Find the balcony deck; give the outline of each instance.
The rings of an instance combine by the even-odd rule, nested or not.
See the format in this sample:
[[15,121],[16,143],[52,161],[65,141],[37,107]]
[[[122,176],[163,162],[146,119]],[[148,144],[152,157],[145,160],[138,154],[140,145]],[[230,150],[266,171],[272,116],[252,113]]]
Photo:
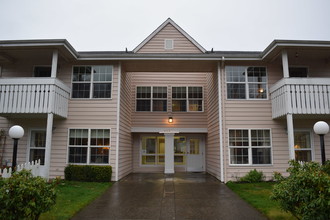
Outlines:
[[287,114],[306,115],[330,115],[330,78],[284,78],[272,86],[270,89],[272,105],[272,115],[273,119],[280,118]]
[[23,114],[37,114],[52,113],[63,118],[66,118],[68,113],[68,100],[70,96],[70,88],[56,78],[6,78],[0,80],[0,116],[16,115]]

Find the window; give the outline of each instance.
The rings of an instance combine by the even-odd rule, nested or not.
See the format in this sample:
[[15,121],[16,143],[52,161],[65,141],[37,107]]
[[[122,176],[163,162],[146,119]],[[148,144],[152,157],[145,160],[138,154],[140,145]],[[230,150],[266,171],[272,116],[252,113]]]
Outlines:
[[163,137],[149,136],[147,137],[142,137],[142,147],[141,164],[144,165],[163,165],[165,161],[165,138]]
[[265,67],[256,67],[234,66],[227,66],[226,69],[227,96],[228,99],[267,99],[267,75]]
[[303,161],[308,162],[312,160],[312,155],[311,138],[310,131],[295,131],[294,134],[294,141],[295,159],[298,161]]
[[112,66],[73,66],[72,89],[72,98],[111,98],[112,80],[113,74],[113,70]]
[[189,111],[190,112],[203,111],[203,87],[172,87],[172,111],[177,112],[185,112]]
[[304,67],[289,67],[289,76],[292,77],[307,77],[308,73],[308,68]]
[[167,110],[167,87],[155,87],[139,86],[137,87],[136,98],[136,111],[157,111],[166,112]]
[[44,130],[33,130],[31,131],[30,146],[30,155],[29,160],[30,162],[41,159],[40,160],[40,164],[43,165],[44,165],[45,159],[45,155],[46,137],[46,131]]
[[109,164],[110,135],[110,129],[70,129],[69,132],[68,163],[88,164]]
[[231,165],[236,164],[248,165],[271,164],[271,137],[269,129],[229,129],[229,143],[230,163]]
[[[165,137],[163,136],[144,136],[143,138],[142,136],[141,158],[141,164],[144,165],[164,165],[165,161]],[[174,139],[174,164],[177,165],[185,165],[186,163],[186,137],[182,136],[175,136]]]
[[35,66],[34,69],[34,77],[51,77],[51,66]]

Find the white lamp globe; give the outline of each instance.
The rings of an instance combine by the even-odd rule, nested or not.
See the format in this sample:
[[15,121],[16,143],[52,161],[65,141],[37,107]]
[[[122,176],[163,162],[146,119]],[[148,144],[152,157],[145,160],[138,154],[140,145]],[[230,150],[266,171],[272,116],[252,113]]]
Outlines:
[[24,130],[21,126],[17,125],[12,126],[9,130],[9,136],[13,139],[19,139],[23,137],[24,135]]
[[319,122],[315,123],[313,128],[315,133],[319,135],[324,135],[328,133],[329,131],[329,126],[326,122],[322,121],[317,121]]

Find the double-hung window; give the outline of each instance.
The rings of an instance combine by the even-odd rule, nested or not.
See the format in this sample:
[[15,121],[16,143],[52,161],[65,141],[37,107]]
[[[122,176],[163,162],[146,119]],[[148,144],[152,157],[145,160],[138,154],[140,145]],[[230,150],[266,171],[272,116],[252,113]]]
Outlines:
[[193,112],[202,112],[203,110],[203,87],[172,87],[172,111],[175,112],[188,112],[186,111]]
[[232,165],[236,164],[243,165],[253,165],[270,164],[272,163],[271,150],[271,135],[269,129],[229,129],[229,142],[230,164]]
[[30,162],[41,159],[40,160],[40,164],[44,166],[45,156],[46,136],[46,131],[44,130],[33,130],[31,131],[30,142],[30,156],[29,160]]
[[109,164],[110,135],[110,129],[70,129],[69,132],[68,158],[68,162],[76,164]]
[[113,73],[113,67],[111,66],[73,66],[72,87],[72,98],[96,98],[94,99],[103,98],[111,98],[112,83]]
[[147,112],[153,111],[157,111],[166,112],[167,110],[167,87],[153,86],[155,87],[147,86],[139,86],[137,87],[136,98],[136,111],[149,111]]
[[250,67],[242,66],[227,66],[226,69],[227,99],[267,99],[267,73],[265,67],[256,67],[248,66]]

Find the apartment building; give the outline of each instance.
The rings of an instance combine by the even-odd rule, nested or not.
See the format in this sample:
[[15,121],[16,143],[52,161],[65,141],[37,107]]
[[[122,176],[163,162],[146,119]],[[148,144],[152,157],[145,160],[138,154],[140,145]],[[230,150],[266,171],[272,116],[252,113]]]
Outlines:
[[[18,163],[41,159],[44,176],[49,177],[63,176],[65,167],[69,164],[111,165],[113,169],[113,180],[117,181],[133,172],[207,172],[224,182],[243,176],[252,169],[262,170],[270,179],[274,171],[285,173],[290,159],[305,161],[321,161],[319,137],[312,130],[314,123],[320,120],[330,123],[330,41],[275,40],[262,52],[236,51],[216,51],[205,49],[171,19],[167,19],[132,51],[106,51],[78,52],[65,40],[20,40],[0,41],[0,127],[6,134],[12,125],[18,124],[24,128],[25,134],[18,145]],[[0,150],[3,165],[11,162],[13,141],[7,136]],[[330,134],[325,139],[325,144],[330,143]],[[330,146],[326,147],[326,154],[330,156]]]

